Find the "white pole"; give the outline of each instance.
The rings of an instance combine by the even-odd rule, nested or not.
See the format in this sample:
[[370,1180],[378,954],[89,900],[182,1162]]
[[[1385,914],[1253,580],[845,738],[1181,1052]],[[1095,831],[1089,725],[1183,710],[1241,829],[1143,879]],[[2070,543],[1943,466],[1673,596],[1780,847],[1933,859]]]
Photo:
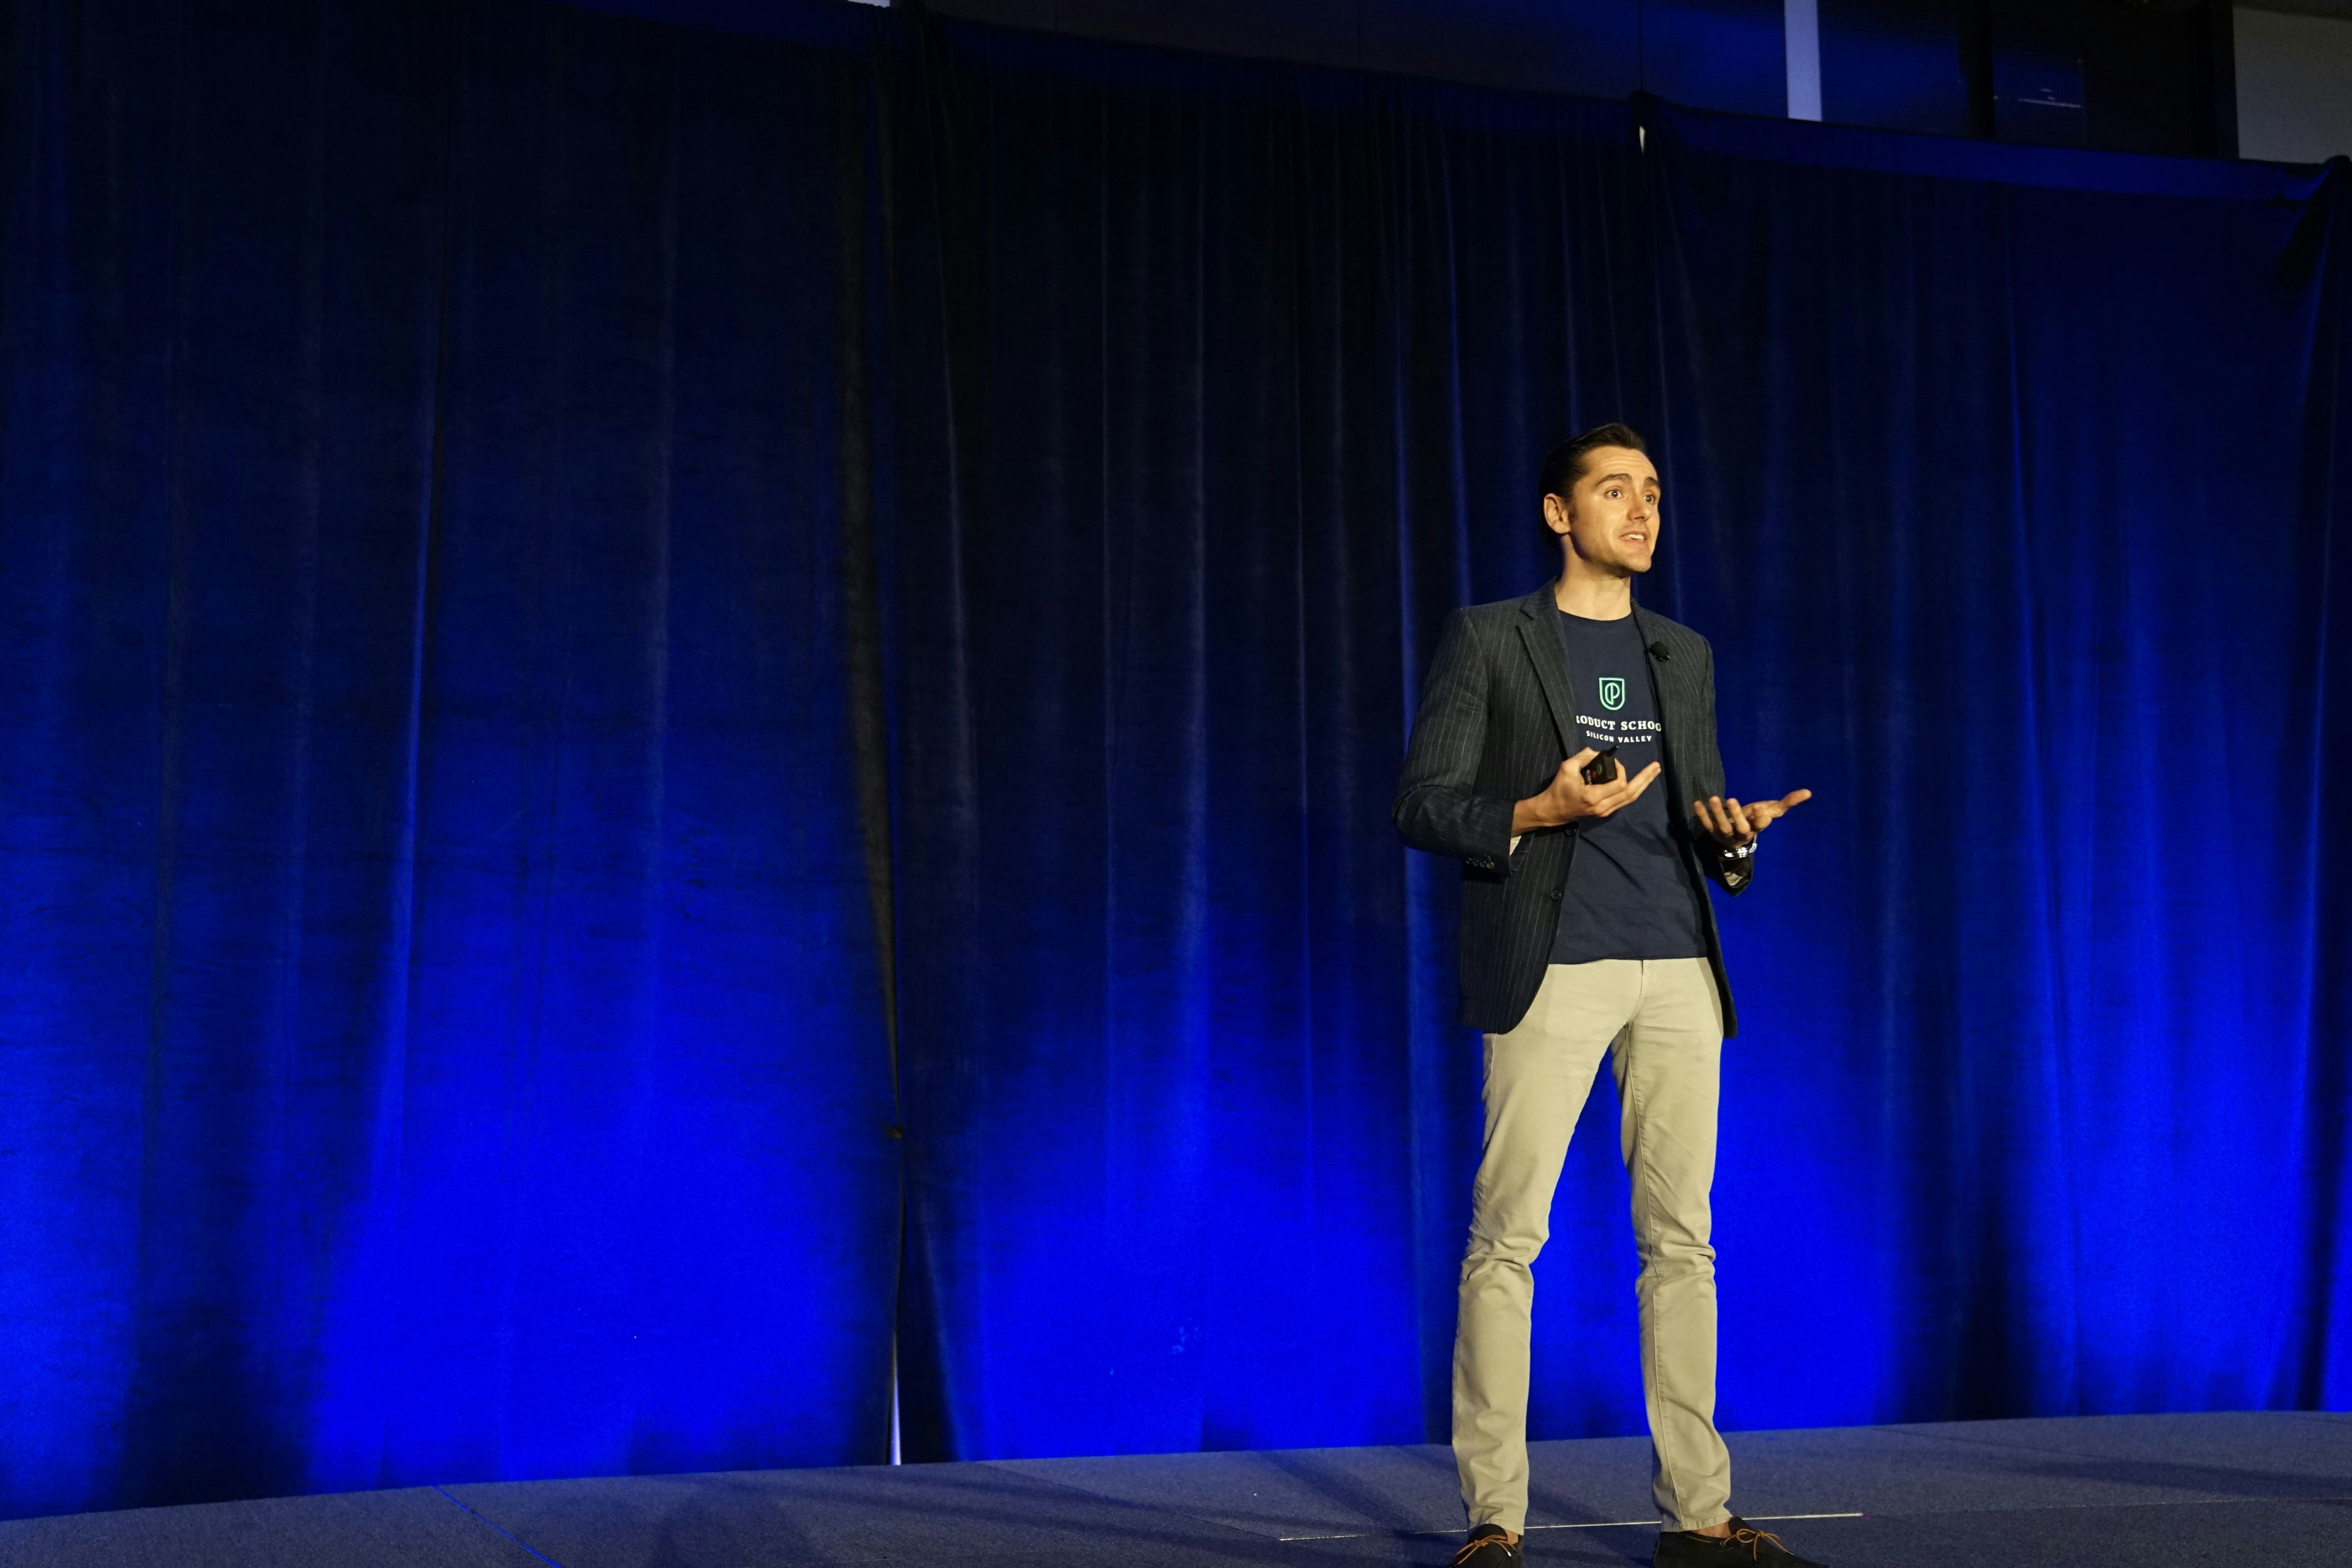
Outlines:
[[1818,16],[1816,0],[1785,0],[1784,16],[1786,47],[1787,111],[1789,118],[1819,121],[1822,117]]

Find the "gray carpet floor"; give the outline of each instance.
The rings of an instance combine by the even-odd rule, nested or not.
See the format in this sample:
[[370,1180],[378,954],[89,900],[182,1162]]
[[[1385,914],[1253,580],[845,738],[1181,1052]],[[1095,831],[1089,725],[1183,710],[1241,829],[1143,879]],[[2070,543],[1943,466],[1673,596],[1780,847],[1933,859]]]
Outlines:
[[[1086,1458],[480,1484],[70,1516],[0,1523],[1,1568],[784,1568],[915,1562],[968,1568],[1023,1565],[1442,1568],[1460,1537],[1461,1512],[1447,1450],[1423,1447]],[[1940,1568],[1963,1564],[2352,1565],[2352,1414],[2241,1413],[1992,1422],[1732,1434],[1738,1508],[1829,1568]],[[1537,1444],[1528,1543],[1531,1568],[1647,1562],[1650,1540],[1646,1440],[1632,1438]]]

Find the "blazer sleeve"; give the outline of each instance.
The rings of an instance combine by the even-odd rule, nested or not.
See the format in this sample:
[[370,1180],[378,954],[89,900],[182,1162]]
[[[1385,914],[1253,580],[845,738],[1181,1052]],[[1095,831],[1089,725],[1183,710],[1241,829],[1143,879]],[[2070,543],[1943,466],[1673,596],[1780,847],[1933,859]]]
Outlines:
[[1465,611],[1456,610],[1447,619],[1427,677],[1411,735],[1392,817],[1403,841],[1419,849],[1461,859],[1481,869],[1507,871],[1515,801],[1477,795],[1474,789],[1485,747],[1489,713],[1490,665]]
[[[1734,897],[1747,890],[1754,882],[1759,845],[1744,857],[1732,856],[1710,837],[1699,837],[1697,844],[1700,865],[1706,875]],[[1717,746],[1714,668],[1711,645],[1701,641],[1706,652],[1703,685],[1705,755],[1701,767],[1701,788],[1708,795],[1721,794],[1725,787],[1723,767]],[[1681,803],[1685,810],[1690,803]]]

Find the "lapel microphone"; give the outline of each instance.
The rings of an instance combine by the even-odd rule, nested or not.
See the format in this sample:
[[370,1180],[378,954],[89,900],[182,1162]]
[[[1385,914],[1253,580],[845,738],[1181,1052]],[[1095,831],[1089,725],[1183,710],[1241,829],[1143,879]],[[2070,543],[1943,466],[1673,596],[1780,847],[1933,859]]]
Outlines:
[[1654,641],[1648,645],[1646,651],[1654,658],[1662,662],[1670,661],[1670,652],[1663,641]]

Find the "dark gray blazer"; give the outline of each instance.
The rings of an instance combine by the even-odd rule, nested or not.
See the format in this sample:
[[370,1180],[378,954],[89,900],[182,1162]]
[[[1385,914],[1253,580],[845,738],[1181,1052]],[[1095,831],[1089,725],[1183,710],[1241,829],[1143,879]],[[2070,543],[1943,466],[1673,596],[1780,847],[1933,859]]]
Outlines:
[[[1486,1032],[1507,1032],[1523,1018],[1543,979],[1580,830],[1575,826],[1531,831],[1511,848],[1514,805],[1548,788],[1563,760],[1584,744],[1574,723],[1571,676],[1554,616],[1552,584],[1521,598],[1465,607],[1449,616],[1426,679],[1392,816],[1408,845],[1465,862],[1460,931],[1460,1022]],[[1691,802],[1723,794],[1725,779],[1716,742],[1712,651],[1705,637],[1670,619],[1635,607],[1664,731],[1662,790],[1686,868],[1738,894],[1751,879],[1755,858],[1727,859],[1690,825]],[[1737,1030],[1711,901],[1699,899],[1706,952],[1721,998],[1727,1037]]]

